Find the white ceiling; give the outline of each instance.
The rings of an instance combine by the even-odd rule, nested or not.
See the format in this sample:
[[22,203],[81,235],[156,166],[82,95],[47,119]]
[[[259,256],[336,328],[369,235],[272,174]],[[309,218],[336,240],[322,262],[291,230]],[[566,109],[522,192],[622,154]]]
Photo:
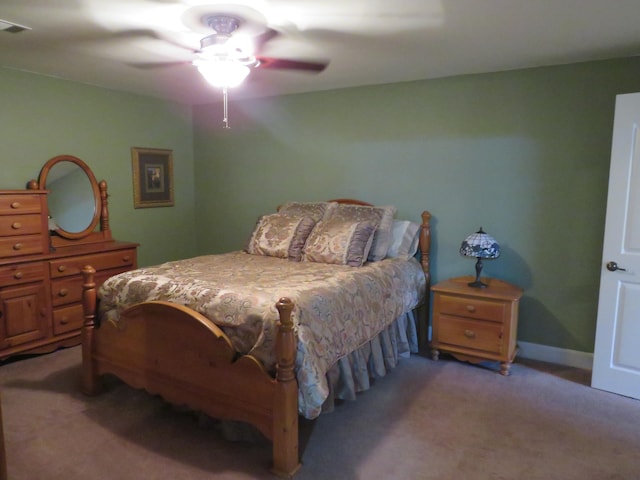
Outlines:
[[[134,92],[195,104],[219,101],[220,92],[206,84],[190,61],[195,57],[189,49],[198,49],[200,38],[212,32],[198,22],[203,14],[234,12],[248,21],[239,30],[257,32],[266,24],[282,33],[268,42],[262,55],[305,60],[329,60],[328,69],[318,74],[294,71],[252,70],[249,81],[232,91],[234,97],[273,95],[425,79],[438,77],[568,63],[640,54],[640,0],[246,0],[218,2],[214,0],[0,0],[0,19],[28,26],[33,29],[16,34],[0,32],[0,65],[119,90]],[[143,63],[185,61],[183,65],[158,68],[141,68]]]

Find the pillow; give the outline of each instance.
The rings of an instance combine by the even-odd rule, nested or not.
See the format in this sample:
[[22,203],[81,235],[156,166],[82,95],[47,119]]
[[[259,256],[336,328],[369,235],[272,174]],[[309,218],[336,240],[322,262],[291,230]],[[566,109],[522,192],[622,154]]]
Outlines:
[[392,206],[377,207],[345,204],[338,204],[336,208],[330,213],[330,219],[338,219],[343,221],[356,222],[369,222],[375,225],[376,229],[371,249],[368,256],[368,261],[378,261],[385,258],[391,241],[391,229],[396,208]]
[[403,258],[407,259],[413,257],[418,250],[419,240],[420,225],[411,221],[401,220],[394,220],[393,223],[391,233],[391,244],[387,253],[387,258]]
[[294,217],[277,213],[260,217],[250,238],[246,251],[251,254],[287,258],[296,261],[300,261],[302,257],[302,251],[306,240],[315,224],[314,219],[307,217]]
[[316,223],[326,217],[337,207],[337,203],[333,202],[287,202],[278,209],[278,213],[281,213],[296,217],[311,217]]
[[366,260],[372,243],[375,226],[372,222],[351,222],[334,219],[329,219],[317,223],[310,234],[303,250],[302,261],[346,265],[360,267]]

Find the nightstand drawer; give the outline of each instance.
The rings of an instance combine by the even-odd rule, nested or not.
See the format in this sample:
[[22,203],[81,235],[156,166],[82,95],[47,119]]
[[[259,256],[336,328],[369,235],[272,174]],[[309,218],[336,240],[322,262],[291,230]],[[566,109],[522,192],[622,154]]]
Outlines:
[[476,350],[498,354],[502,353],[503,343],[503,329],[501,323],[478,321],[445,315],[441,315],[438,320],[438,339],[441,344],[447,344],[470,348]]
[[440,313],[457,316],[473,318],[497,322],[504,322],[506,306],[504,302],[495,302],[479,299],[444,295],[440,295],[438,300]]

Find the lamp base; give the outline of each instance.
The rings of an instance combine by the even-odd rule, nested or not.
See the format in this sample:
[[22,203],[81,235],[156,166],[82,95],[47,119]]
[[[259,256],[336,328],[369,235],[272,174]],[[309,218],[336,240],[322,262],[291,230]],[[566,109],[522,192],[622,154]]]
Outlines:
[[484,283],[480,280],[481,274],[483,267],[481,259],[481,257],[477,257],[477,261],[475,267],[476,273],[476,277],[475,281],[468,283],[468,286],[476,288],[486,288],[488,285]]

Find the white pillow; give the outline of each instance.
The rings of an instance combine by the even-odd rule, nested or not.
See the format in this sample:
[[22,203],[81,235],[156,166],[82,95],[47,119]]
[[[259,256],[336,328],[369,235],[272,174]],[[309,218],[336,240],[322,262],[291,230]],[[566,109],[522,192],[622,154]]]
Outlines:
[[387,258],[403,258],[407,259],[412,257],[418,252],[420,225],[411,221],[401,220],[394,220],[391,231],[392,237],[392,241],[387,253]]

